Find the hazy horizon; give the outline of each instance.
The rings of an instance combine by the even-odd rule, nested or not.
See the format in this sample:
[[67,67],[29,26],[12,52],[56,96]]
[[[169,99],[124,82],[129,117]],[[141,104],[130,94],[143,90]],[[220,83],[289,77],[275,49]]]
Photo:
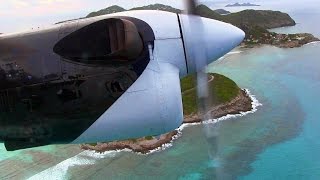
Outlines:
[[[0,0],[1,5],[0,10],[0,22],[1,24],[0,33],[7,33],[28,30],[32,28],[48,26],[56,22],[71,19],[83,17],[89,13],[95,11],[114,5],[118,5],[127,9],[135,7],[158,3],[169,5],[173,7],[182,9],[184,6],[181,0],[131,0],[128,4],[128,0],[109,0],[105,2],[98,0],[80,0],[76,1],[72,0],[31,0],[27,1],[21,0],[12,0],[10,1]],[[267,2],[259,0],[203,0],[199,2],[206,4],[212,9],[223,8],[226,4],[238,2],[249,2],[263,5],[261,7],[257,7],[257,9],[261,9],[280,10],[289,13],[293,10],[313,10],[317,9],[312,3],[316,3],[317,0],[308,0],[304,1],[296,0],[271,0]],[[244,8],[227,9],[231,11],[236,11],[244,9]]]

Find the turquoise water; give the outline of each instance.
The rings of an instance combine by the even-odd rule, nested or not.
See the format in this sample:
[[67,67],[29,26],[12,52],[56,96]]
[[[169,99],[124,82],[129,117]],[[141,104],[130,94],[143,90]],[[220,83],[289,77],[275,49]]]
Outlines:
[[246,52],[242,53],[239,58],[233,56],[222,61],[212,68],[215,71],[225,74],[234,79],[241,85],[250,89],[259,97],[262,98],[263,107],[264,114],[259,116],[259,112],[254,115],[266,123],[266,126],[260,126],[259,129],[264,129],[264,135],[256,134],[252,137],[258,141],[250,146],[256,146],[260,143],[266,143],[261,153],[256,156],[250,166],[250,173],[238,179],[320,179],[320,145],[319,140],[320,134],[319,130],[320,124],[319,118],[320,112],[320,107],[318,103],[320,100],[319,92],[320,88],[320,52],[320,44],[313,44],[297,49],[283,50],[272,47],[264,47]]
[[[173,143],[173,146],[163,151],[147,155],[140,155],[129,152],[114,152],[103,154],[97,154],[89,152],[81,152],[77,145],[57,146],[50,146],[8,153],[0,144],[0,179],[23,179],[31,177],[31,179],[179,179],[250,179],[320,179],[320,104],[320,43],[293,49],[283,49],[267,46],[242,51],[241,53],[229,55],[209,66],[209,71],[221,73],[233,79],[243,88],[249,89],[263,105],[256,113],[241,117],[223,121],[218,124],[219,134],[218,138],[207,140],[203,130],[203,126],[194,126],[185,128],[181,137]],[[320,31],[315,27],[320,27],[315,17],[320,18],[320,14],[294,14],[300,23],[297,27],[278,29],[274,31],[289,32],[312,32],[320,37]],[[213,131],[217,128],[217,124],[211,124],[208,129]],[[213,160],[208,155],[216,152]]]

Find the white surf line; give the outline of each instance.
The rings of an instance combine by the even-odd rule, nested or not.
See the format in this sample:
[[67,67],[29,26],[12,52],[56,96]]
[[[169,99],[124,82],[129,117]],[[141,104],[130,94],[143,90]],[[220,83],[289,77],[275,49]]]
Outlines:
[[244,51],[233,51],[231,52],[230,52],[226,54],[218,59],[216,60],[219,61],[227,57],[228,56],[242,53]]
[[162,146],[150,151],[150,152],[145,154],[139,153],[136,154],[146,155],[165,150],[173,146],[173,142],[181,136],[182,136],[182,132],[184,128],[197,125],[206,124],[211,124],[218,123],[218,122],[231,119],[244,116],[250,114],[255,113],[258,109],[256,108],[263,105],[257,100],[257,99],[248,89],[244,89],[245,91],[249,96],[252,101],[252,110],[250,111],[245,112],[241,112],[238,114],[229,114],[225,116],[215,119],[208,120],[203,122],[190,123],[186,123],[182,125],[177,129],[176,129],[178,132],[178,134],[174,136],[173,137],[170,142],[170,143],[163,144]]
[[304,45],[309,45],[316,44],[320,43],[320,41],[313,41],[315,42],[311,42]]
[[242,53],[244,51],[232,51],[228,53],[225,55],[230,55]]
[[149,151],[149,152],[144,154],[142,153],[138,153],[136,154],[143,155],[147,155],[162,151],[167,149],[173,146],[173,142],[179,138],[180,136],[181,138],[182,133],[183,132],[177,129],[178,133],[174,136],[172,138],[170,142],[168,143],[166,143],[159,147]]
[[235,118],[244,116],[248,114],[251,114],[257,111],[257,107],[262,106],[262,105],[257,99],[254,95],[252,95],[250,91],[248,89],[244,89],[247,94],[248,94],[252,101],[252,110],[250,111],[245,112],[241,112],[238,114],[228,114],[225,116],[215,119],[211,119],[203,122],[189,123],[184,124],[177,129],[180,131],[181,131],[185,128],[190,126],[199,125],[203,123],[206,124],[211,124],[216,123],[221,121]]
[[74,166],[89,165],[94,165],[97,160],[102,159],[108,157],[116,157],[118,151],[110,151],[103,153],[102,154],[91,151],[84,151],[74,156],[63,161],[58,164],[47,169],[27,179],[30,180],[35,180],[52,179],[56,179],[58,180],[63,179],[67,179],[67,173],[69,169],[70,168]]

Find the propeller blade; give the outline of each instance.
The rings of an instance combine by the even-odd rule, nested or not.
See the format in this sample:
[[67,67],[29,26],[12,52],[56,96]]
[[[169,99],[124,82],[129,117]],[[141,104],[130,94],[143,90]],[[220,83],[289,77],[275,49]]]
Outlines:
[[[195,64],[197,80],[197,90],[198,110],[201,115],[202,115],[202,119],[203,121],[207,120],[211,118],[207,113],[209,109],[208,108],[209,105],[208,100],[208,79],[207,75],[204,71],[204,67],[206,67],[207,63],[207,59],[208,59],[206,46],[204,44],[204,36],[200,36],[204,33],[204,26],[201,18],[193,17],[189,19],[190,31],[195,33],[193,34],[201,34],[195,39],[197,46],[193,47],[193,53],[191,53],[193,56],[193,61],[196,62]],[[198,15],[196,11],[197,3],[195,0],[186,0],[186,12],[191,15]]]
[[190,14],[197,15],[196,12],[196,10],[197,4],[195,0],[186,0],[186,10],[187,14]]
[[[193,47],[193,62],[195,62],[196,73],[197,87],[197,96],[198,114],[201,116],[202,122],[206,121],[213,118],[210,112],[209,91],[208,75],[205,71],[205,67],[207,66],[208,54],[205,44],[204,36],[198,36],[196,40],[197,45]],[[218,159],[218,129],[219,131],[218,125],[210,125],[203,123],[203,127],[204,135],[209,146],[208,153],[209,157],[211,161]],[[200,34],[200,35],[204,34],[204,25],[201,18],[189,18],[190,31],[194,34]],[[196,9],[198,4],[196,0],[186,0],[186,12],[191,15],[199,16]],[[217,169],[215,169],[215,179],[219,179],[219,173]]]

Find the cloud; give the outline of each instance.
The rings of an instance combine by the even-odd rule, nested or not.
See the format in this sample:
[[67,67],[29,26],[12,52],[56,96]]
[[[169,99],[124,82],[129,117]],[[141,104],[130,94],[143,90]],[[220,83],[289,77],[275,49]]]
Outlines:
[[53,23],[63,20],[74,18],[81,17],[81,13],[78,12],[86,8],[86,4],[87,5],[85,0],[38,0],[0,0],[0,22],[2,25],[0,28],[0,32],[6,32],[4,33],[19,31],[29,29],[33,27],[39,27],[47,26]]
[[6,16],[26,16],[30,17],[39,16],[47,16],[52,13],[62,13],[67,12],[74,11],[80,8],[83,8],[83,4],[81,4],[81,1],[63,0],[31,0],[27,1],[23,0],[9,0],[11,1],[3,2],[0,1],[1,5],[0,10],[2,16],[8,15]]
[[170,5],[178,7],[181,6],[183,0],[108,0],[104,1],[100,0],[0,0],[0,23],[5,25],[0,28],[0,32],[5,32],[20,31],[26,29],[31,29],[31,27],[45,26],[56,22],[75,18],[84,17],[90,12],[94,11],[113,5],[119,5],[125,8],[132,8],[132,7],[145,5],[157,3],[161,3]]

